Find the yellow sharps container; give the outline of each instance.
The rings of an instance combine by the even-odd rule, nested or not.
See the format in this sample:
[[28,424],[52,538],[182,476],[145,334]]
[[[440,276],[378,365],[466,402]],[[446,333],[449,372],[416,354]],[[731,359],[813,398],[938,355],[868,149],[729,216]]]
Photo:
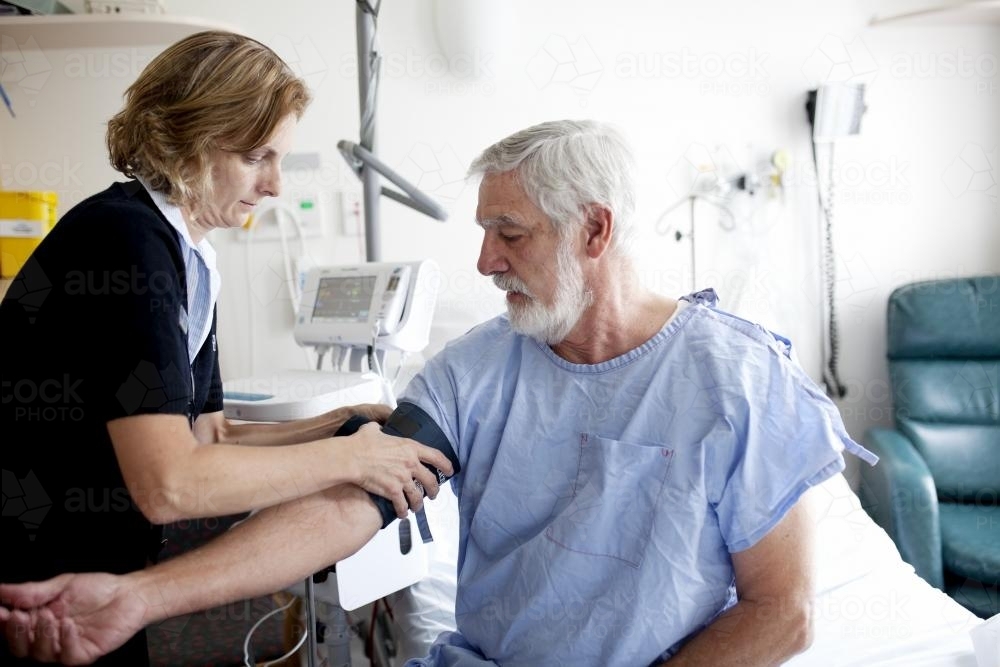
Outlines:
[[14,277],[43,238],[56,222],[56,213],[58,197],[56,192],[28,191],[0,191],[0,275],[6,279]]

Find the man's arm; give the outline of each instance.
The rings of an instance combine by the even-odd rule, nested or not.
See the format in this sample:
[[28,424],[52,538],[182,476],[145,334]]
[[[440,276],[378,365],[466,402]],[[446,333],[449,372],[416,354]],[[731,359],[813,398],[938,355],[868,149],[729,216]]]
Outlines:
[[61,575],[46,582],[0,586],[0,619],[13,655],[69,664],[87,664],[118,647],[147,624],[205,608],[274,592],[354,553],[375,534],[382,522],[379,513],[365,491],[349,484],[264,510],[202,547],[148,569],[124,575],[90,574]]
[[809,510],[810,500],[808,491],[775,527],[755,545],[744,551],[732,554],[739,601],[695,637],[666,663],[670,667],[684,667],[690,665],[712,665],[716,667],[777,665],[807,648],[812,642],[811,608],[813,597],[813,562],[814,520]]

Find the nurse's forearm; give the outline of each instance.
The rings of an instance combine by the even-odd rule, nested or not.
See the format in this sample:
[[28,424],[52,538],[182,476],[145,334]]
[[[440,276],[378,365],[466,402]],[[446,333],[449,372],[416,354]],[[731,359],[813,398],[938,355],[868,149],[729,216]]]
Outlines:
[[350,417],[357,415],[383,424],[393,408],[380,404],[359,404],[335,409],[314,417],[278,423],[237,423],[226,419],[221,412],[200,415],[195,422],[193,431],[199,442],[210,443],[238,444],[249,446],[281,446],[319,440],[333,436]]
[[282,446],[317,440],[333,436],[342,423],[334,425],[318,417],[297,422],[291,422],[260,424],[232,424],[227,427],[223,435],[216,440],[220,443],[237,444],[247,446]]
[[137,595],[148,607],[146,624],[214,606],[278,591],[354,553],[378,531],[381,519],[367,493],[357,487],[346,485],[264,510],[200,548],[145,570],[124,576],[123,594]]
[[[311,418],[279,423],[234,423],[224,420],[214,440],[219,443],[236,444],[251,446],[278,446],[302,443],[332,437],[338,430],[355,412],[355,408],[341,408]],[[366,406],[357,406],[360,410]]]

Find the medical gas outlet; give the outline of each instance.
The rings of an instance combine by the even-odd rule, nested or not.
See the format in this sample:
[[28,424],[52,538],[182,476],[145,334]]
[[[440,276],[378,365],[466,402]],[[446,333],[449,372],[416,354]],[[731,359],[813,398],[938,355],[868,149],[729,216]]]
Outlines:
[[248,231],[253,228],[253,240],[278,240],[284,235],[288,241],[293,242],[300,236],[313,238],[324,236],[323,217],[324,207],[319,192],[309,190],[284,194],[279,198],[261,203],[258,210],[253,214],[244,226],[244,230]]

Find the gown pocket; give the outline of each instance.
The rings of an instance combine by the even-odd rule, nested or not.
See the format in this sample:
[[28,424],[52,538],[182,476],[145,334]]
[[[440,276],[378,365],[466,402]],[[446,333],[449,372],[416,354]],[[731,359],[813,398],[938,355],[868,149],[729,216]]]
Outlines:
[[582,434],[580,438],[580,461],[571,501],[546,529],[545,534],[548,539],[566,549],[583,554],[618,559],[634,568],[641,565],[650,537],[658,501],[669,471],[674,451],[662,446],[637,444],[613,440],[590,434]]

